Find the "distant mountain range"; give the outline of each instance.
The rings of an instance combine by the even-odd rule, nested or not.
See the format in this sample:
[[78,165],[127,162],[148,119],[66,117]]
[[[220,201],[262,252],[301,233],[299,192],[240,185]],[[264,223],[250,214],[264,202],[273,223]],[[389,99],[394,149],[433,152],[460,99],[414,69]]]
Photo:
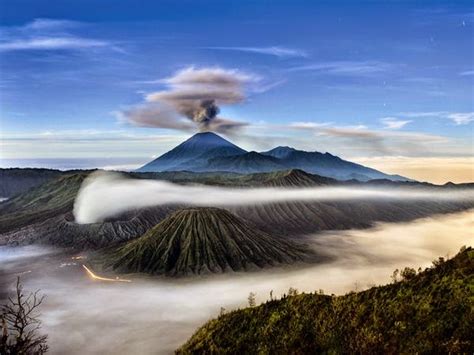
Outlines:
[[411,180],[399,175],[390,175],[371,168],[342,159],[329,153],[311,152],[303,151],[288,147],[280,146],[265,152],[248,152],[214,133],[212,132],[198,133],[168,152],[138,169],[137,172],[189,171],[194,172],[230,172],[243,174],[269,172],[293,169],[300,169],[309,173],[316,174],[341,180],[355,179],[361,181],[366,181],[374,179],[387,179],[395,181],[409,181]]
[[[170,205],[129,211],[100,223],[86,224],[76,224],[72,213],[75,198],[83,182],[92,171],[76,171],[58,172],[59,176],[43,183],[39,182],[45,177],[45,171],[40,169],[9,169],[2,172],[4,178],[12,181],[21,177],[24,170],[29,182],[37,182],[19,194],[6,194],[11,198],[0,203],[0,245],[24,245],[34,243],[46,244],[82,250],[107,247],[143,236],[148,230],[179,209],[187,206]],[[269,235],[290,238],[323,230],[334,230],[371,227],[376,221],[389,222],[407,221],[440,213],[448,213],[466,210],[474,206],[471,200],[448,201],[418,200],[396,201],[382,199],[378,200],[316,201],[312,202],[292,201],[262,205],[254,205],[229,207],[228,211],[244,221],[251,227]],[[342,182],[331,178],[307,173],[301,170],[294,169],[283,171],[247,174],[208,172],[173,172],[123,173],[131,178],[136,179],[164,180],[180,184],[203,184],[207,185],[245,188],[262,187],[291,187],[344,186],[356,188],[379,187],[385,189],[391,189],[403,187],[423,189],[427,191],[446,191],[465,188],[470,189],[474,188],[474,184],[447,184],[440,186],[415,182],[398,182],[385,179],[360,182],[354,180]]]

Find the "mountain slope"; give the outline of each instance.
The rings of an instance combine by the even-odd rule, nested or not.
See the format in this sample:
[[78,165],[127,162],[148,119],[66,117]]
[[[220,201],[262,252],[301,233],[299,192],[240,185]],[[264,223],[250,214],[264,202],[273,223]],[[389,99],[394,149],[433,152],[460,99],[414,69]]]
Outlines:
[[272,149],[268,151],[262,152],[261,153],[262,155],[271,156],[275,158],[282,159],[286,159],[289,155],[297,150],[294,148],[286,146],[279,146],[277,147]]
[[[21,244],[42,243],[79,249],[98,248],[139,237],[162,220],[169,214],[184,206],[169,205],[131,211],[102,223],[80,225],[75,223],[72,214],[74,200],[82,182],[89,172],[65,172],[63,176],[31,189],[26,192],[0,204],[0,244]],[[458,212],[474,207],[473,200],[446,201],[440,200],[420,200],[392,201],[381,200],[301,202],[285,202],[260,205],[236,206],[227,209],[237,216],[249,222],[259,230],[274,235],[295,238],[303,234],[312,233],[324,230],[336,230],[352,228],[368,228],[378,221],[392,222],[407,221],[439,213]],[[457,185],[437,186],[412,182],[395,182],[387,180],[372,181],[367,183],[357,182],[342,182],[297,170],[283,171],[243,175],[231,173],[203,173],[181,172],[146,173],[129,173],[130,177],[146,179],[160,179],[182,184],[187,183],[195,183],[233,187],[250,187],[267,186],[296,188],[306,186],[353,186],[357,188],[371,186],[379,186],[384,189],[401,187],[429,189],[434,192],[463,188],[472,188],[472,185]]]
[[23,169],[19,168],[11,168],[7,169],[0,169],[0,197],[10,197],[24,192],[31,188],[52,180],[64,174],[64,172],[58,170],[48,169],[27,168]]
[[254,152],[247,152],[221,137],[210,132],[196,134],[175,148],[137,170],[137,172],[189,171],[198,172],[231,172],[243,174],[279,171],[290,169],[299,169],[311,173],[342,180],[356,179],[362,181],[373,179],[388,179],[398,181],[405,181],[409,179],[396,175],[389,175],[367,167],[341,159],[328,153],[310,152],[302,151],[289,147],[277,147],[269,151],[260,153]]
[[151,229],[141,237],[128,243],[111,254],[108,263],[113,268],[122,272],[141,272],[153,274],[181,275],[244,270],[259,268],[279,264],[287,264],[306,259],[312,253],[297,245],[275,238],[258,230],[250,228],[247,223],[226,210],[214,208],[187,208],[176,212]]
[[347,180],[354,178],[358,180],[365,181],[372,179],[380,179],[385,178],[397,181],[407,181],[409,179],[396,175],[388,175],[374,169],[370,168],[351,162],[342,159],[329,153],[311,152],[302,151],[287,147],[278,147],[261,154],[281,159],[280,164],[288,168],[299,169],[311,173],[334,178],[341,180]]
[[236,155],[246,153],[246,151],[215,134],[210,132],[198,133],[193,136],[173,149],[147,164],[137,170],[139,172],[152,172],[177,170],[175,171],[186,170],[196,171],[195,167],[206,163],[208,159],[218,156]]
[[0,233],[32,224],[71,211],[73,207],[74,201],[82,183],[88,174],[88,171],[70,175],[64,175],[54,180],[33,188],[5,202],[0,205]]
[[309,294],[295,295],[267,302],[257,307],[237,310],[210,321],[199,329],[177,353],[182,354],[209,353],[252,354],[421,354],[474,353],[474,340],[472,334],[474,327],[474,249],[463,249],[454,259],[446,261],[438,260],[434,267],[417,274],[414,269],[404,269],[402,281],[382,287],[373,287],[366,291],[337,297],[319,294]]
[[201,168],[204,171],[215,171],[234,172],[244,174],[260,172],[269,172],[282,170],[286,170],[286,167],[280,163],[279,159],[262,155],[256,152],[248,152],[250,153],[228,156],[223,156],[214,158],[208,160],[207,165]]
[[256,173],[247,175],[239,180],[244,181],[252,186],[261,186],[284,187],[307,187],[316,186],[337,185],[341,184],[339,181],[321,176],[310,174],[298,169],[287,170],[264,173]]

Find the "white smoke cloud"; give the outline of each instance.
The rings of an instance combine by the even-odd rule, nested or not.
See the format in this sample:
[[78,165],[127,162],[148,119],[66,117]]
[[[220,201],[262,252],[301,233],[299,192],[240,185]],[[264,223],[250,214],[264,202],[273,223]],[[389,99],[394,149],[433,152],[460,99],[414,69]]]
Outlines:
[[131,179],[117,173],[99,172],[89,176],[83,184],[75,201],[74,214],[77,223],[94,223],[130,210],[147,207],[171,204],[181,204],[203,206],[228,206],[271,203],[286,201],[316,201],[366,199],[396,199],[400,200],[419,199],[443,199],[447,200],[464,199],[474,199],[474,190],[439,191],[422,189],[384,188],[329,187],[297,188],[229,188],[201,185],[179,185],[164,181],[154,180]]

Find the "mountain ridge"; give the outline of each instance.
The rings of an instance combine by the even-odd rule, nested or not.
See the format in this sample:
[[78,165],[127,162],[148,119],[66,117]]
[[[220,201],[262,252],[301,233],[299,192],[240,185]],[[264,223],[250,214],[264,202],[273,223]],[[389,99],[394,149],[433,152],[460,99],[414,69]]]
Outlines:
[[389,179],[395,181],[411,181],[411,179],[396,175],[389,175],[375,169],[345,160],[329,153],[311,152],[303,151],[287,146],[278,146],[268,151],[260,152],[248,152],[216,134],[211,132],[196,134],[176,147],[136,170],[138,172],[192,171],[197,172],[230,172],[243,174],[269,172],[293,169],[299,169],[310,173],[342,180],[356,179],[362,181],[367,181],[373,179]]
[[[108,244],[136,238],[162,220],[165,216],[183,206],[162,206],[155,208],[132,211],[101,223],[81,225],[75,223],[72,213],[75,198],[82,183],[91,171],[76,172],[72,171],[32,188],[0,204],[0,245],[41,243],[80,249],[92,248],[96,249]],[[237,206],[227,209],[237,216],[244,219],[263,232],[289,237],[333,229],[366,228],[372,226],[376,222],[392,222],[407,221],[436,214],[461,211],[473,207],[472,201],[374,201],[306,202],[286,202],[257,206]],[[123,173],[131,178],[169,181],[178,184],[202,184],[214,186],[250,187],[281,187],[296,188],[306,186],[346,186],[361,187],[378,186],[382,188],[401,187],[441,191],[451,189],[474,188],[474,184],[453,185],[441,186],[415,182],[395,182],[388,180],[373,180],[369,182],[349,181],[343,182],[294,169],[292,170],[250,174],[173,172],[159,173]]]
[[267,354],[449,354],[464,354],[473,353],[472,330],[474,321],[472,315],[472,299],[474,283],[474,249],[463,247],[454,258],[447,260],[440,258],[433,262],[433,267],[418,271],[408,268],[401,270],[399,279],[395,278],[396,282],[382,286],[375,286],[360,292],[351,292],[341,296],[327,295],[320,292],[299,294],[294,288],[280,299],[272,298],[259,306],[240,309],[225,313],[201,326],[176,353],[181,354],[229,353],[236,354],[256,353]]

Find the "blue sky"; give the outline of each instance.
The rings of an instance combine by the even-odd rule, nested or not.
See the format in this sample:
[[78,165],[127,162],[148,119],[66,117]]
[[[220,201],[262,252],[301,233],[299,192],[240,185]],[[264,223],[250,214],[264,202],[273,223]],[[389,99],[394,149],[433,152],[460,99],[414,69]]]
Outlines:
[[147,103],[146,94],[171,90],[167,82],[184,70],[219,69],[242,74],[253,79],[243,84],[244,99],[220,106],[220,116],[247,124],[232,139],[247,149],[265,149],[275,145],[290,145],[309,150],[329,151],[347,158],[364,161],[386,158],[473,158],[474,7],[467,1],[388,1],[372,2],[328,1],[320,2],[298,1],[82,1],[0,0],[0,115],[2,136],[1,155],[3,159],[127,157],[146,160],[163,152],[190,135],[189,131],[139,126],[123,117],[124,112]]

